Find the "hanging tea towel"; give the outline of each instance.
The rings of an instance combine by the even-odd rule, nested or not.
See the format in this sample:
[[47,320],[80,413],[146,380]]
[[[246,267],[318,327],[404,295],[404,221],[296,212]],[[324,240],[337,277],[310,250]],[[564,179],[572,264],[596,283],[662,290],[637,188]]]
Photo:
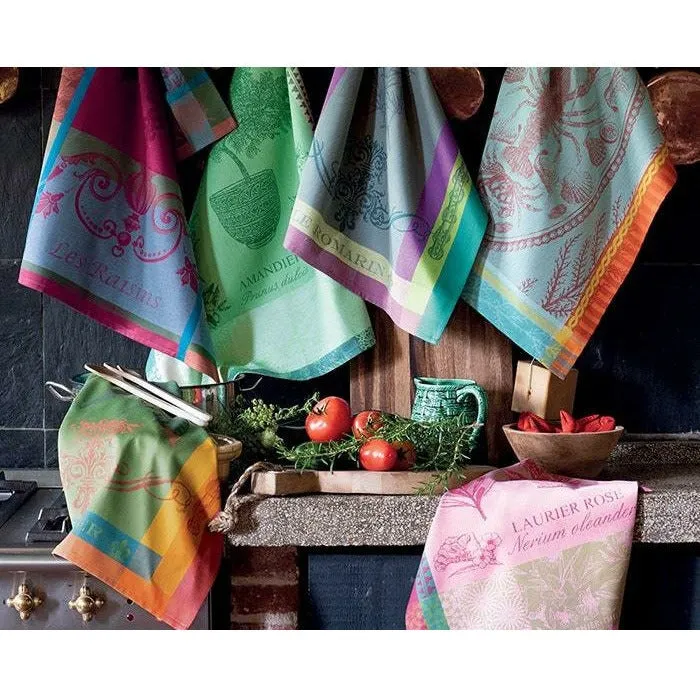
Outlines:
[[676,176],[646,90],[635,68],[509,68],[505,73],[481,163],[479,181],[482,198],[492,220],[464,294],[464,299],[511,339],[558,376],[564,378],[583,349],[631,267],[660,204],[676,180]]
[[48,146],[31,218],[19,279],[20,283],[56,298],[110,328],[141,343],[178,358],[199,372],[215,373],[212,355],[176,171],[173,143],[167,122],[167,107],[162,77],[158,69],[84,68],[63,70]]
[[[276,377],[303,380],[318,376],[338,367],[372,345],[374,338],[364,301],[283,248],[283,242],[303,165],[312,139],[311,115],[302,80],[297,68],[240,68],[234,70],[230,94],[239,127],[213,147],[204,173],[190,224],[208,324],[212,334],[216,360],[223,379],[230,379],[243,370]],[[153,352],[147,365],[150,379],[175,379],[181,384],[199,384],[206,380],[168,358]]]
[[638,487],[635,481],[590,481],[550,475],[529,459],[512,467],[496,470],[442,495],[428,536],[406,612],[406,629],[614,629],[618,626],[635,521]]
[[230,113],[204,68],[167,68],[160,68],[166,88],[166,98],[174,117],[175,131],[174,138],[177,159],[184,159],[209,145],[230,132],[236,127],[236,121]]
[[223,537],[209,532],[207,525],[219,511],[220,496],[215,445],[204,430],[184,420],[169,416],[97,376],[89,376],[61,424],[58,440],[60,474],[73,529],[53,552],[110,586],[174,628],[189,628],[215,580],[223,551]]
[[336,68],[307,160],[285,243],[287,248],[352,291],[385,310],[399,327],[429,342],[436,343],[445,328],[471,268],[486,227],[486,216],[425,68]]

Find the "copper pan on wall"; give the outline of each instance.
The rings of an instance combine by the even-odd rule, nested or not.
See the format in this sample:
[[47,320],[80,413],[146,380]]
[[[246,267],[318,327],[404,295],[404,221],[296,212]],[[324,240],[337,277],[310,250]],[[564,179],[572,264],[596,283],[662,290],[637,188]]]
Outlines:
[[0,68],[0,104],[4,103],[12,97],[17,90],[19,79],[19,69],[15,67],[16,68]]
[[447,117],[453,119],[465,120],[473,116],[478,110],[484,98],[484,81],[480,71],[476,68],[452,67],[432,67],[428,69],[432,81]]
[[660,128],[664,134],[673,162],[679,165],[685,165],[700,162],[700,74],[690,70],[674,70],[662,74],[653,78],[647,86]]

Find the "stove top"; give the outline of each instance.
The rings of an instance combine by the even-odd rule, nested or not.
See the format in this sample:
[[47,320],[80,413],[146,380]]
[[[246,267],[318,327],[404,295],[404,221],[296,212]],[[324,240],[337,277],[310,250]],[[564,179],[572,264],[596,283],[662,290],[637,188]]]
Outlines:
[[11,480],[5,479],[5,471],[0,471],[0,527],[2,527],[21,507],[37,489],[37,485],[36,481]]
[[45,506],[39,511],[37,519],[26,534],[25,540],[27,544],[46,543],[58,543],[71,531],[71,523],[66,502],[65,496],[62,491],[50,506]]
[[71,527],[64,496],[57,473],[51,474],[52,470],[7,470],[0,473],[0,550],[50,547],[61,541],[70,531]]

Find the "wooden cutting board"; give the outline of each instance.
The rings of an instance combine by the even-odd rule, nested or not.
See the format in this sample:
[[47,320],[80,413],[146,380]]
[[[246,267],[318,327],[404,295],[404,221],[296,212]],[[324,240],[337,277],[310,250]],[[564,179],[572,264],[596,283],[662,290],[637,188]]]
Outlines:
[[[276,496],[316,493],[394,495],[415,495],[417,490],[436,476],[437,472],[372,472],[363,470],[351,471],[306,471],[283,470],[279,471],[255,472],[251,479],[251,490],[253,494]],[[467,482],[493,469],[493,467],[476,465],[463,470]],[[451,487],[465,482],[455,479]]]

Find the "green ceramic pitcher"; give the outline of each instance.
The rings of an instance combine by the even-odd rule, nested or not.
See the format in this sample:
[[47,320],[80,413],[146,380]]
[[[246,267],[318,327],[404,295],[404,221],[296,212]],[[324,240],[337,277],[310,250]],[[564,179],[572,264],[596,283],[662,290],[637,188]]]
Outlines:
[[417,377],[414,381],[416,392],[411,416],[413,420],[424,422],[434,421],[445,417],[463,416],[465,424],[477,422],[483,425],[486,421],[488,405],[486,391],[474,381],[467,379],[448,379]]

